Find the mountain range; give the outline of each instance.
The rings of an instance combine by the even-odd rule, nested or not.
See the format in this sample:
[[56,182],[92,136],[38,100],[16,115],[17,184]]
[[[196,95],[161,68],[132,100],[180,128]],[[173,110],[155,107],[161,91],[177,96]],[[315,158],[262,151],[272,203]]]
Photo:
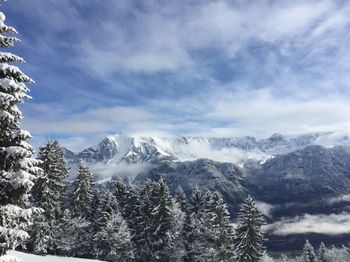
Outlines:
[[[275,134],[266,139],[259,139],[250,136],[229,138],[203,137],[142,137],[120,134],[104,138],[98,145],[90,147],[78,153],[65,149],[65,157],[73,168],[80,159],[88,164],[99,183],[106,183],[114,176],[125,176],[136,185],[148,179],[158,180],[162,177],[167,183],[173,194],[179,185],[189,197],[192,189],[197,186],[204,192],[208,190],[218,190],[224,197],[234,221],[241,202],[249,193],[256,199],[268,222],[267,230],[276,244],[284,249],[290,244],[285,236],[279,234],[281,226],[288,223],[304,232],[303,234],[292,234],[295,243],[303,243],[305,237],[312,235],[316,239],[325,241],[330,239],[328,235],[324,237],[323,232],[309,227],[303,228],[305,215],[311,215],[319,219],[327,219],[331,221],[339,215],[348,216],[350,222],[350,211],[348,207],[350,203],[350,158],[350,140],[349,135],[330,132],[326,133],[315,133],[296,136],[284,136],[280,134]],[[270,248],[274,249],[274,244],[270,243]],[[343,241],[345,235],[341,234]],[[345,230],[344,234],[350,233]],[[333,235],[331,239],[337,238]]]
[[80,159],[88,163],[136,163],[145,162],[156,163],[164,160],[179,161],[194,160],[202,158],[206,158],[222,162],[229,162],[237,164],[241,164],[249,160],[265,160],[277,155],[286,154],[311,145],[320,145],[325,147],[344,146],[350,146],[350,139],[348,135],[328,132],[329,133],[315,133],[296,136],[284,136],[280,134],[274,134],[269,138],[259,140],[252,136],[228,138],[208,137],[152,137],[130,136],[123,134],[118,134],[104,138],[98,145],[87,148],[80,152],[74,153],[66,148],[66,157],[71,162],[75,162]]

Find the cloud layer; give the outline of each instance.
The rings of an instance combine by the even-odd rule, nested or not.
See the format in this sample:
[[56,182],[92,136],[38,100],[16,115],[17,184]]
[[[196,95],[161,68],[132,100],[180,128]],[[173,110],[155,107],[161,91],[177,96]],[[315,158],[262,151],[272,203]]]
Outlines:
[[333,235],[346,234],[350,233],[350,213],[340,213],[342,214],[318,215],[313,215],[305,214],[304,216],[298,217],[292,219],[288,219],[276,222],[265,226],[265,230],[271,232],[272,234],[285,236],[286,235],[293,234],[316,233],[320,234]]

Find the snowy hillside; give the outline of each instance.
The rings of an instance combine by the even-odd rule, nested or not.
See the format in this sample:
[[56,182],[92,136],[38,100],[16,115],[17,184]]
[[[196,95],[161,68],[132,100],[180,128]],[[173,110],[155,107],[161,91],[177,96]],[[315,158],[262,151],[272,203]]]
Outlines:
[[24,253],[15,251],[10,251],[12,252],[8,252],[9,256],[13,256],[19,258],[24,262],[97,262],[101,260],[95,260],[76,258],[67,257],[47,256],[41,256]]

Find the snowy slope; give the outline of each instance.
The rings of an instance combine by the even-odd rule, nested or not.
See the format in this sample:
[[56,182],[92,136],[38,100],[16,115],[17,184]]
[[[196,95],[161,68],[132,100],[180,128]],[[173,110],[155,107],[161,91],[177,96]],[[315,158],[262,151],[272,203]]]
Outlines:
[[21,259],[24,262],[97,262],[101,260],[96,260],[84,259],[67,257],[47,256],[41,256],[24,253],[16,251],[12,251],[7,253],[11,256],[14,256]]

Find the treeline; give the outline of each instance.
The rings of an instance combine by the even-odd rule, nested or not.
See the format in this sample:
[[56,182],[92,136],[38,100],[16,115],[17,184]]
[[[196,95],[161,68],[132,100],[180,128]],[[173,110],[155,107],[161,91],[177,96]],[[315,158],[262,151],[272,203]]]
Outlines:
[[52,254],[90,258],[112,261],[250,261],[259,261],[264,253],[264,237],[261,231],[264,221],[253,200],[248,196],[239,214],[238,226],[234,229],[231,223],[227,206],[219,192],[202,192],[195,187],[189,200],[180,187],[173,198],[164,181],[147,181],[141,186],[128,185],[119,180],[115,181],[113,190],[103,192],[94,185],[91,174],[87,166],[81,161],[78,167],[76,179],[70,186],[64,186],[63,182],[68,172],[62,149],[56,141],[50,141],[40,149],[39,156],[44,175],[40,177],[32,191],[32,203],[43,210],[36,216],[31,231],[31,238],[27,245],[28,249],[37,254]]
[[321,242],[321,243],[317,250],[311,245],[309,241],[306,241],[305,245],[301,251],[299,256],[293,257],[289,257],[283,253],[279,258],[275,259],[270,257],[265,254],[263,258],[262,257],[262,262],[350,262],[350,249],[344,246],[340,248],[336,248],[335,246],[328,248]]

